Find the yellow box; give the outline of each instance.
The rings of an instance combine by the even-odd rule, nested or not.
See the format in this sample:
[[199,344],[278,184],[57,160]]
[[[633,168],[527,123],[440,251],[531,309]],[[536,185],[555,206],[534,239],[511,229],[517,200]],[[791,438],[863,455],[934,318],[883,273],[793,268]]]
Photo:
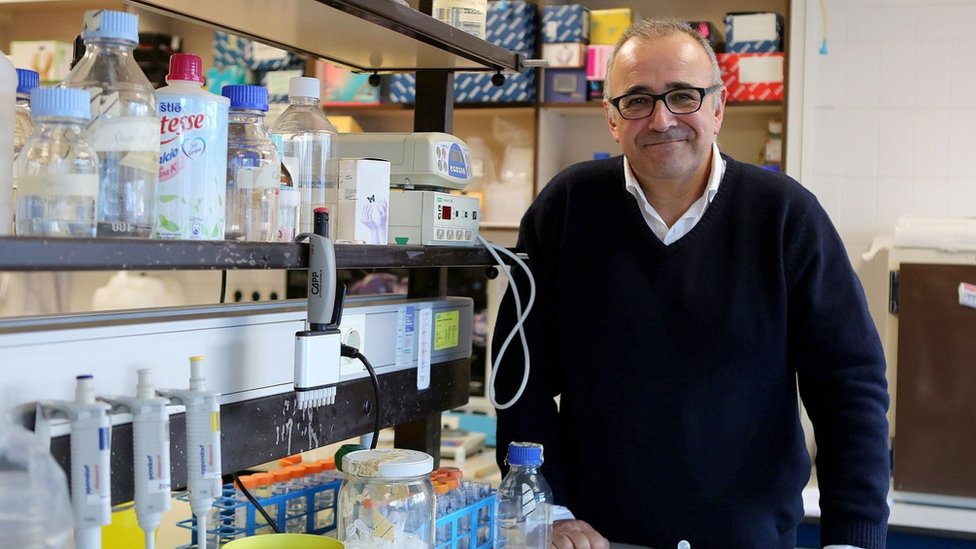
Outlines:
[[627,28],[631,25],[634,20],[634,12],[629,8],[619,8],[615,9],[590,10],[590,44],[605,45],[614,45]]

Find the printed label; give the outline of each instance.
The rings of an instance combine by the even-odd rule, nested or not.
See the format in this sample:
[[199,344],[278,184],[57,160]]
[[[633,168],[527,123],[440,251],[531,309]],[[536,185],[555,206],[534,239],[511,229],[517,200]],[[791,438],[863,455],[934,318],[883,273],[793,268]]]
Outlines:
[[227,119],[227,106],[218,101],[163,93],[159,95],[158,113],[160,122],[158,129],[160,141],[159,156],[159,180],[156,202],[157,219],[153,225],[156,237],[198,240],[219,240],[224,238],[225,218]]
[[445,349],[458,346],[459,336],[460,312],[458,311],[436,313],[434,321],[434,351]]
[[100,119],[89,126],[88,141],[97,152],[128,152],[151,151],[155,154],[159,150],[160,138],[156,119],[144,117],[120,117]]
[[419,313],[417,335],[418,333],[418,343],[417,390],[424,390],[430,387],[431,347],[432,311],[430,308],[422,308]]
[[396,365],[400,369],[412,366],[415,355],[414,349],[415,341],[415,306],[407,306],[398,310],[397,320]]
[[18,194],[22,196],[36,196],[50,198],[67,196],[96,198],[98,193],[99,174],[46,174],[44,175],[33,175],[17,176]]

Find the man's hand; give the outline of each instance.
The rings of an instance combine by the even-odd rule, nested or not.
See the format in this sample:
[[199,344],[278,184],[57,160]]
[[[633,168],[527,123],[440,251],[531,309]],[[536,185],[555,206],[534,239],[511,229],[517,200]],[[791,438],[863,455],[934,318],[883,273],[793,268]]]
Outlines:
[[577,520],[563,520],[554,522],[553,526],[552,545],[558,549],[609,549],[609,542],[585,521]]

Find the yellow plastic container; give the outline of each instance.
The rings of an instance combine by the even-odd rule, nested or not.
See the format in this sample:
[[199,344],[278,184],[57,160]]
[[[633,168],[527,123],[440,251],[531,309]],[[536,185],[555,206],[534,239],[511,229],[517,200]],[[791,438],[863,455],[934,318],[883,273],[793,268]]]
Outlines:
[[249,537],[235,540],[222,546],[227,549],[341,549],[345,546],[337,540],[327,537],[308,534],[273,534]]

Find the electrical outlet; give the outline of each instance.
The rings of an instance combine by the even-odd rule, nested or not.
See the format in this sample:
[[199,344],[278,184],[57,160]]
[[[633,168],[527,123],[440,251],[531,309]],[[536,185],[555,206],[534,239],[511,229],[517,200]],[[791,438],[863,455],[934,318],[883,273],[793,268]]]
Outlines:
[[[366,341],[366,314],[348,314],[348,310],[343,316],[339,327],[340,333],[340,338],[342,343],[356,348],[361,350],[365,349]],[[345,357],[341,357],[340,368],[340,377],[357,374],[365,371],[365,368],[359,360]]]

